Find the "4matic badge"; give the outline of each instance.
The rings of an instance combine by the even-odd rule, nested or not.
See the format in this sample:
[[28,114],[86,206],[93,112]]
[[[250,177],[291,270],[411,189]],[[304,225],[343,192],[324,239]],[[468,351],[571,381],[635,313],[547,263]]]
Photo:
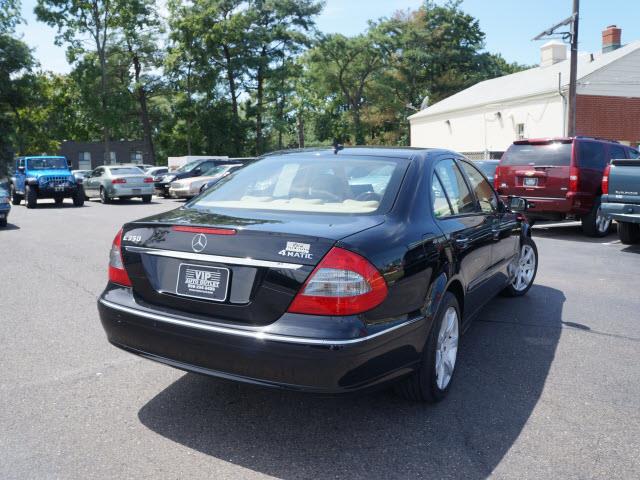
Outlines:
[[279,255],[287,257],[300,258],[310,260],[313,258],[313,254],[309,253],[310,251],[310,244],[295,242],[287,242],[286,247],[278,252]]

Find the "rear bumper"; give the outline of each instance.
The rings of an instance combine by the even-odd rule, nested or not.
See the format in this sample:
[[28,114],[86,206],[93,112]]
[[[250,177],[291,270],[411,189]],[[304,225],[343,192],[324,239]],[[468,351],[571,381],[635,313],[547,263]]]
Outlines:
[[614,220],[625,223],[640,223],[640,204],[611,203],[606,202],[601,205],[603,214],[607,215]]
[[353,336],[344,336],[346,322],[352,321],[353,317],[334,317],[318,318],[319,322],[330,322],[344,337],[335,338],[323,323],[324,336],[297,336],[295,327],[277,325],[282,319],[266,327],[232,326],[222,323],[190,318],[137,304],[129,288],[107,288],[98,301],[99,314],[108,339],[113,345],[146,358],[184,370],[237,381],[265,386],[325,394],[336,394],[376,388],[410,373],[415,369],[425,342],[428,329],[424,318],[411,318],[362,336],[362,331],[353,329]]
[[153,195],[154,191],[154,188],[152,184],[146,184],[133,187],[114,185],[110,188],[108,190],[109,195],[115,197],[133,197],[147,195]]
[[[554,219],[574,215],[578,216],[587,214],[591,211],[594,200],[594,196],[590,194],[582,192],[569,192],[563,197],[540,197],[524,195],[517,195],[527,199],[535,205],[527,211],[527,216],[533,218],[538,218],[542,219],[547,218]],[[502,195],[503,200],[507,200],[507,196]]]

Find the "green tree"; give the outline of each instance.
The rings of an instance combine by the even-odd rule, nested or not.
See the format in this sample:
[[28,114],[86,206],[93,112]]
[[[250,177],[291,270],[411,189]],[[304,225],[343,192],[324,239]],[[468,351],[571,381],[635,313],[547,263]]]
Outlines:
[[156,10],[157,6],[155,0],[129,0],[124,7],[117,10],[116,24],[118,28],[118,46],[129,59],[133,70],[133,80],[132,91],[137,101],[143,140],[150,158],[144,160],[156,163],[156,157],[153,136],[153,130],[150,112],[149,99],[153,92],[161,83],[160,79],[152,72],[160,68],[163,62],[160,45],[160,36],[163,32],[162,24]]
[[[118,0],[38,0],[35,10],[38,19],[49,25],[58,29],[56,44],[68,43],[68,57],[72,62],[84,54],[93,52],[98,56],[100,71],[100,99],[103,112],[103,137],[105,152],[105,163],[110,160],[110,125],[105,115],[108,109],[108,98],[109,100],[107,61],[108,42],[113,32],[115,12],[119,9]],[[92,44],[92,49],[86,50],[87,36]]]
[[316,84],[329,96],[337,91],[341,94],[344,108],[348,110],[352,123],[352,137],[355,144],[364,144],[365,134],[362,123],[362,115],[363,109],[367,102],[366,91],[375,76],[385,65],[385,59],[382,51],[377,48],[371,36],[365,34],[349,38],[339,34],[321,36],[316,46],[310,53],[310,74],[317,79]]
[[6,171],[8,165],[10,164],[19,139],[16,135],[20,108],[27,102],[28,92],[28,77],[35,64],[32,54],[28,46],[22,41],[13,37],[15,26],[22,21],[19,13],[21,4],[16,0],[0,0],[0,174]]
[[[265,151],[263,117],[265,113],[265,86],[267,81],[272,80],[270,93],[275,94],[276,120],[282,128],[285,107],[283,97],[291,89],[285,80],[295,72],[293,63],[286,60],[299,54],[310,43],[307,33],[314,29],[315,25],[313,17],[319,13],[323,4],[315,0],[250,0],[248,12],[251,23],[249,31],[249,64],[255,91],[256,145],[255,150],[258,155]],[[277,92],[278,85],[283,92]],[[279,144],[283,142],[280,136]]]

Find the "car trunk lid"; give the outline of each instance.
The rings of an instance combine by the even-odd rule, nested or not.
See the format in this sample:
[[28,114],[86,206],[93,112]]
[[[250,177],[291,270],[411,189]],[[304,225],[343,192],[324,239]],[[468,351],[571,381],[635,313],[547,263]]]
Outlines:
[[124,262],[136,295],[141,302],[211,317],[215,320],[258,325],[270,324],[283,314],[314,267],[339,239],[377,225],[384,221],[382,216],[338,216],[245,212],[241,214],[230,215],[206,213],[187,208],[183,208],[126,225],[123,231],[122,247]]

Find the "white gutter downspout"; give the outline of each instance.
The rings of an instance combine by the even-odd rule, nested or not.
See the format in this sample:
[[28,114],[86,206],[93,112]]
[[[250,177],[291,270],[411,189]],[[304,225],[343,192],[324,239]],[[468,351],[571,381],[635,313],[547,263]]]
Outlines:
[[562,90],[561,75],[561,71],[558,74],[558,94],[561,96],[563,104],[563,119],[562,126],[563,124],[562,136],[565,137],[566,135],[568,119],[567,116],[567,99],[565,94],[563,94]]

